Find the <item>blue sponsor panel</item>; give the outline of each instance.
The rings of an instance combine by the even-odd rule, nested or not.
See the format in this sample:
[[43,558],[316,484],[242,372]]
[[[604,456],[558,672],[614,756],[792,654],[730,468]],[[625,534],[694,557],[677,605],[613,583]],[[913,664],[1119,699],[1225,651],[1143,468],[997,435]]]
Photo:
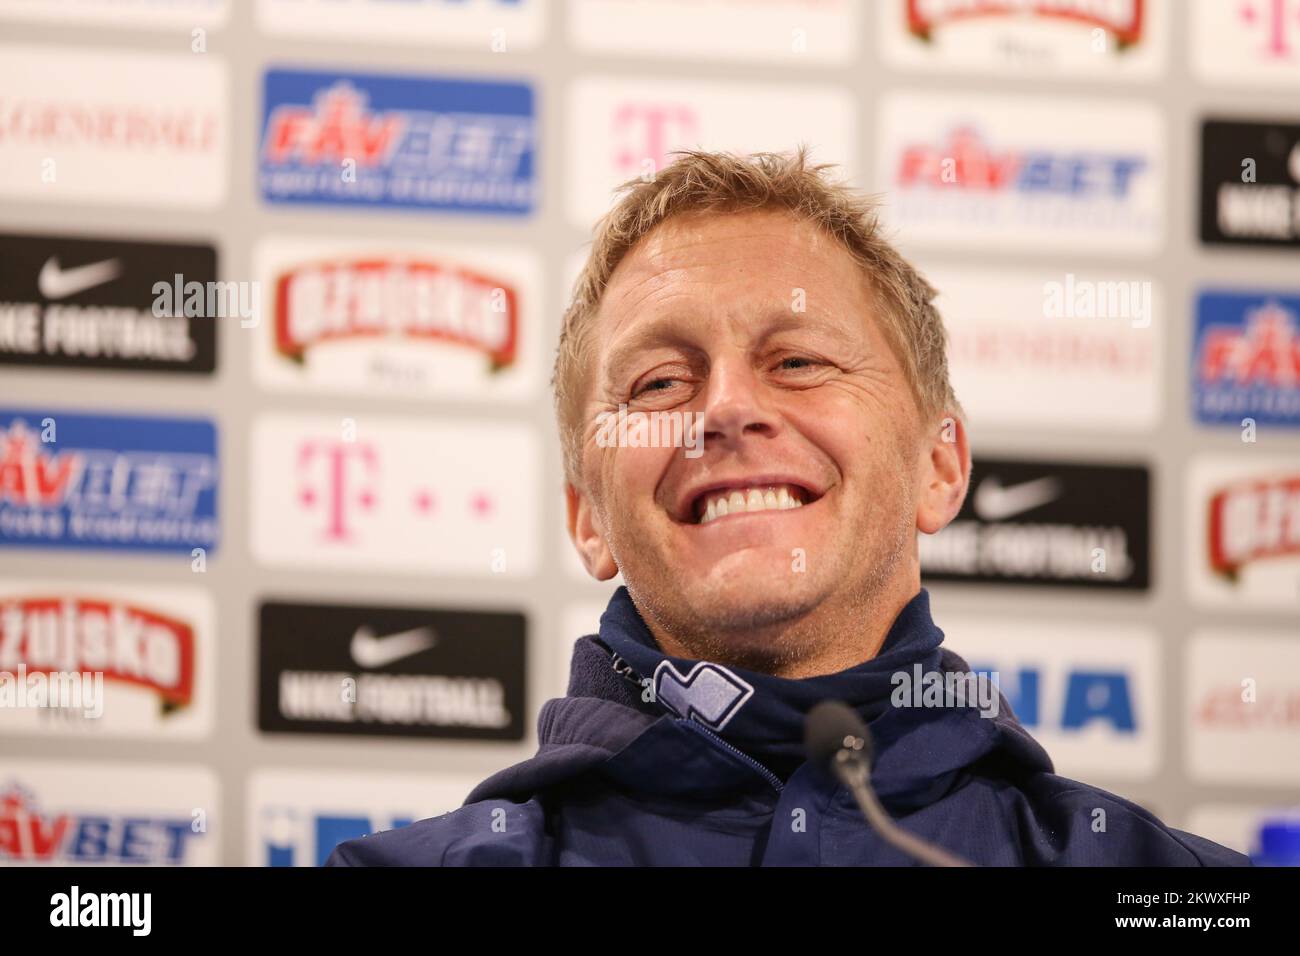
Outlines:
[[0,409],[0,427],[4,432],[0,456],[0,547],[23,547],[189,553],[196,547],[213,553],[220,537],[217,510],[219,470],[216,427],[210,420],[200,419],[85,415],[42,410]]
[[518,215],[530,214],[537,204],[535,91],[527,83],[418,76],[381,75],[272,69],[264,75],[262,130],[259,155],[260,194],[269,203],[344,205]]
[[1129,674],[1119,669],[1073,668],[1064,673],[1064,694],[1058,711],[1045,707],[1042,686],[1044,674],[1040,668],[1023,666],[1007,672],[982,663],[970,669],[995,683],[1024,727],[1032,731],[1047,729],[1062,731],[1079,731],[1096,722],[1115,735],[1133,735],[1139,731],[1132,685]]
[[414,815],[398,816],[378,821],[363,813],[350,815],[318,813],[303,815],[296,811],[285,809],[267,812],[262,843],[264,854],[260,862],[266,867],[323,866],[336,846],[340,843],[385,830],[408,826],[418,818]]
[[1201,423],[1241,426],[1243,418],[1252,418],[1259,424],[1300,428],[1300,293],[1287,294],[1245,291],[1205,290],[1197,297],[1195,333],[1192,358],[1192,396],[1194,417]]

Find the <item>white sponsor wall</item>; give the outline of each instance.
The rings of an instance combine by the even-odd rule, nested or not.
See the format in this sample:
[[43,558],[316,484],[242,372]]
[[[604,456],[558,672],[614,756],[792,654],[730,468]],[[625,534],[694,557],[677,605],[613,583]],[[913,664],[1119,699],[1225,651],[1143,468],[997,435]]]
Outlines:
[[[0,792],[13,819],[73,819],[60,843],[0,845],[0,860],[313,865],[329,853],[321,843],[452,809],[478,780],[533,753],[537,710],[566,687],[573,640],[594,629],[614,585],[589,582],[566,540],[562,472],[548,385],[560,318],[595,224],[621,182],[655,175],[678,149],[787,150],[801,143],[853,186],[880,196],[882,226],[936,286],[976,457],[998,462],[966,522],[971,539],[997,544],[1001,570],[929,581],[935,617],[955,651],[990,671],[1064,773],[1136,800],[1168,820],[1250,851],[1261,823],[1300,805],[1300,570],[1300,314],[1299,230],[1285,220],[1300,192],[1300,0],[970,3],[965,0],[425,0],[184,0],[0,0],[0,241],[28,252],[0,262],[0,667],[105,668],[103,719],[0,707]],[[450,660],[466,687],[502,686],[524,671],[524,738],[383,737],[259,730],[265,661],[283,650],[285,672],[373,672],[436,682]],[[189,290],[167,312],[172,344],[149,341],[150,297],[146,248],[117,254],[114,241],[212,247],[220,287],[194,290],[201,315],[220,305],[215,356],[175,354]],[[440,645],[422,612],[519,612],[527,622],[524,660],[463,660],[482,620],[444,618]],[[75,506],[95,512],[120,547],[90,550],[46,527],[40,546],[5,535],[34,506],[42,520]],[[1122,542],[1107,581],[1079,568],[997,580],[1007,567],[1050,567],[1094,539]],[[202,545],[145,539],[144,523],[174,518],[179,502],[220,531]],[[1209,176],[1204,121],[1257,124],[1240,150],[1231,125],[1205,128],[1221,169]],[[76,313],[77,329],[46,350],[44,321]],[[74,415],[69,448],[39,436]],[[174,432],[126,420],[185,418]],[[326,632],[332,609],[347,607],[347,627]],[[79,838],[76,820],[117,821]],[[66,239],[97,240],[80,260]]]

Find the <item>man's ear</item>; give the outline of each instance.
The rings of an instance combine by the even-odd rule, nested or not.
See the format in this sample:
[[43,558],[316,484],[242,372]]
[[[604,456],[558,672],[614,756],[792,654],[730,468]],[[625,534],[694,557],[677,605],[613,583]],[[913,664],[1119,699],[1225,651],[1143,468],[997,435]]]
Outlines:
[[923,440],[920,465],[922,477],[917,505],[916,526],[921,533],[934,534],[946,527],[958,513],[965,498],[969,485],[971,464],[968,441],[963,422],[958,416],[948,413]]
[[597,514],[588,494],[578,489],[571,483],[566,483],[567,528],[571,539],[587,572],[598,581],[610,580],[619,572],[607,545]]

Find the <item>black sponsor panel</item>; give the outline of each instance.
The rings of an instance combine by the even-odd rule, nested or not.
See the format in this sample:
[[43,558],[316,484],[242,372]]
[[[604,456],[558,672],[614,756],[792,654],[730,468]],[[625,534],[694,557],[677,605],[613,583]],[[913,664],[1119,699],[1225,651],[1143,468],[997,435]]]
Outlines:
[[[0,362],[12,365],[212,373],[216,365],[216,320],[211,313],[174,301],[178,275],[184,288],[216,289],[217,261],[215,247],[208,245],[92,239],[0,233]],[[154,287],[164,282],[170,291],[163,297]]]
[[980,458],[973,462],[970,490],[956,519],[938,535],[920,537],[921,573],[926,580],[1026,584],[1143,591],[1150,587],[1150,475],[1144,466],[1083,465],[1052,462]]
[[526,621],[520,613],[263,602],[260,607],[258,727],[264,731],[483,740],[522,740],[524,735]]
[[1202,162],[1200,215],[1200,235],[1203,243],[1284,246],[1300,246],[1300,124],[1279,122],[1268,123],[1219,120],[1205,120],[1202,126]]

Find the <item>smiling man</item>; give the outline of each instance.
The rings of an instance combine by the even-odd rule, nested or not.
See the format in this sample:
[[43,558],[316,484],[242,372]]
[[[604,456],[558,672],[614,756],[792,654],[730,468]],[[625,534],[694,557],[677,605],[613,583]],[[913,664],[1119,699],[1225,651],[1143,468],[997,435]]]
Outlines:
[[[687,153],[649,182],[631,181],[616,208],[601,223],[565,319],[555,369],[556,406],[566,470],[568,531],[588,572],[599,581],[623,576],[595,634],[575,644],[568,693],[541,710],[538,755],[483,781],[456,812],[338,846],[330,864],[485,865],[898,865],[914,862],[864,821],[851,792],[806,757],[804,719],[820,700],[842,700],[868,726],[875,753],[872,780],[881,802],[905,831],[979,865],[1202,865],[1247,863],[1242,855],[1172,828],[1118,796],[1057,776],[1047,754],[1020,726],[1003,698],[945,646],[920,581],[917,535],[937,533],[957,514],[967,490],[971,463],[963,414],[948,382],[944,329],[929,284],[879,235],[871,203],[808,162],[802,149],[791,155]],[[677,421],[680,442],[655,440],[650,422]],[[632,424],[609,442],[612,415]]]

